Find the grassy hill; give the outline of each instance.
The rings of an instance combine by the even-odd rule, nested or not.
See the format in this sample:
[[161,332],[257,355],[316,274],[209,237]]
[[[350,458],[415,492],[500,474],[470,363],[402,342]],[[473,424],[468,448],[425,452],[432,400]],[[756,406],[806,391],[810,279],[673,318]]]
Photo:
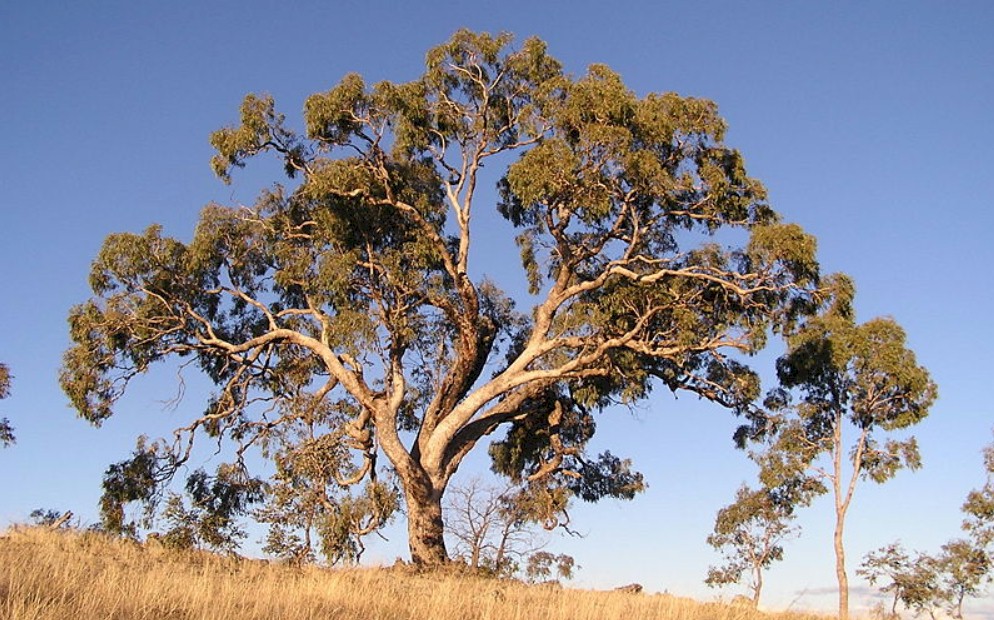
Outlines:
[[354,620],[454,620],[477,619],[512,620],[747,620],[763,618],[786,620],[825,620],[801,614],[764,614],[742,607],[700,603],[671,596],[561,589],[457,574],[417,574],[406,570],[369,568],[351,569],[300,568],[197,552],[177,552],[153,543],[143,545],[84,532],[19,527],[0,534],[0,618],[7,620],[63,620],[67,619],[150,620],[222,619],[253,620],[343,619]]

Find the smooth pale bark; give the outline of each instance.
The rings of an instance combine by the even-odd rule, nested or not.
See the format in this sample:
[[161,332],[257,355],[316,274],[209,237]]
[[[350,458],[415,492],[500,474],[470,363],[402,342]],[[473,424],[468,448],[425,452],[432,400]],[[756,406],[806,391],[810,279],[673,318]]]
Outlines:
[[753,608],[758,608],[761,596],[763,585],[763,571],[758,566],[754,571],[754,581],[752,603]]
[[837,519],[834,534],[834,545],[836,557],[836,571],[839,589],[839,610],[838,612],[840,620],[848,620],[849,614],[849,598],[848,579],[845,564],[845,556],[843,539],[844,517],[844,512],[837,511]]
[[839,607],[838,614],[839,620],[849,620],[849,596],[848,577],[845,565],[844,530],[845,519],[852,500],[863,462],[869,430],[862,429],[853,454],[852,463],[853,468],[847,487],[843,489],[843,471],[842,452],[844,447],[842,435],[844,420],[842,412],[837,412],[833,437],[833,472],[832,479],[835,502],[836,522],[833,538],[833,542],[836,559],[836,571],[839,593]]

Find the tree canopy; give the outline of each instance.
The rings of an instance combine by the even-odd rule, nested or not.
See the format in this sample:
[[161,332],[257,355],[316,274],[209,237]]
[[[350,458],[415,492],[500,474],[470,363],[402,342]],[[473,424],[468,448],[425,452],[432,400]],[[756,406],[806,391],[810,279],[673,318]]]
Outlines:
[[[107,237],[89,276],[94,296],[69,313],[72,347],[65,353],[61,384],[80,415],[96,425],[109,417],[130,380],[166,358],[197,367],[218,387],[202,413],[177,430],[174,439],[141,443],[133,458],[109,473],[138,483],[109,504],[111,514],[125,501],[150,499],[188,457],[197,435],[231,442],[237,464],[252,447],[286,464],[312,458],[306,479],[319,520],[347,489],[381,489],[383,455],[405,502],[412,558],[422,564],[445,560],[441,500],[451,476],[481,440],[496,433],[491,449],[496,471],[530,486],[547,519],[555,521],[571,499],[632,498],[645,483],[624,457],[587,454],[598,409],[645,399],[654,386],[692,392],[741,413],[759,396],[759,377],[741,361],[821,302],[814,239],[773,211],[761,182],[747,175],[741,154],[724,143],[725,125],[713,102],[666,92],[637,97],[609,67],[594,64],[578,77],[567,74],[538,38],[513,46],[511,36],[461,31],[427,54],[425,73],[414,81],[368,83],[355,73],[305,101],[302,132],[292,128],[269,95],[247,95],[238,124],[213,133],[213,168],[224,181],[258,155],[276,156],[288,179],[263,192],[252,207],[207,205],[189,242],[165,236],[160,226]],[[527,292],[480,277],[488,258],[473,251],[483,208],[507,221],[485,233],[515,235]],[[478,188],[489,181],[498,187],[493,194]]]

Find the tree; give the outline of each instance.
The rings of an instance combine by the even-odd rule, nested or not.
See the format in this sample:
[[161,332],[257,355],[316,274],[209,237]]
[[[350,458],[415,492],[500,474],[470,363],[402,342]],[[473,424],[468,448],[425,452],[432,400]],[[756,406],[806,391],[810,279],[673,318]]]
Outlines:
[[366,548],[363,539],[390,522],[398,507],[396,491],[381,483],[371,481],[357,494],[342,494],[332,499],[316,499],[312,489],[295,489],[289,486],[276,492],[267,506],[255,514],[260,521],[268,523],[270,527],[263,550],[267,553],[296,564],[306,563],[316,559],[316,548],[329,564],[353,564],[359,561]]
[[481,479],[475,478],[465,484],[453,487],[448,492],[445,510],[447,534],[455,541],[454,554],[473,569],[485,569],[499,576],[509,576],[523,569],[530,580],[551,576],[553,567],[560,576],[568,579],[572,574],[574,559],[565,554],[555,555],[542,550],[546,543],[537,531],[539,521],[543,521],[544,511],[534,512],[534,503],[528,489],[506,484],[500,487],[485,484]]
[[[928,612],[934,619],[935,611],[941,604],[945,596],[940,584],[940,570],[935,558],[919,552],[913,559],[900,543],[895,542],[867,554],[856,572],[872,585],[882,583],[880,590],[893,596],[889,617],[898,617],[896,609],[899,601],[907,609],[912,610],[917,614]],[[889,583],[883,584],[885,578]]]
[[745,576],[751,595],[752,606],[758,606],[763,586],[763,573],[775,562],[783,559],[783,542],[797,535],[799,529],[791,525],[795,518],[792,505],[777,495],[776,491],[764,488],[754,490],[743,484],[736,493],[736,501],[718,511],[713,533],[707,537],[708,544],[723,554],[725,564],[709,568],[705,583],[713,588],[741,582]]
[[[15,443],[15,438],[12,426],[7,418],[0,418],[0,447],[6,447]],[[11,378],[9,368],[4,364],[0,363],[0,399],[7,398],[10,394],[10,386]]]
[[970,492],[961,509],[967,516],[962,526],[969,537],[950,540],[944,544],[938,554],[933,556],[919,552],[912,560],[898,543],[894,543],[866,556],[857,573],[867,578],[873,586],[883,575],[892,582],[880,590],[895,593],[890,614],[894,615],[898,600],[917,612],[927,611],[934,617],[934,610],[943,606],[952,617],[961,618],[965,599],[983,595],[984,587],[991,581],[994,568],[991,546],[994,541],[994,486],[991,481],[994,470],[994,443],[985,449],[984,458],[988,479],[983,487]]
[[[411,555],[415,563],[434,564],[447,559],[441,505],[450,478],[478,443],[501,430],[494,454],[499,472],[547,486],[554,497],[596,501],[602,497],[632,498],[645,484],[625,458],[586,453],[598,409],[643,400],[655,385],[692,392],[741,413],[758,395],[758,376],[733,354],[749,354],[819,301],[815,241],[797,226],[783,223],[767,202],[764,187],[746,173],[741,155],[723,142],[725,125],[712,102],[668,93],[636,97],[607,66],[593,65],[578,79],[566,74],[538,38],[512,49],[510,36],[461,32],[428,53],[425,74],[412,82],[367,84],[355,73],[304,103],[304,133],[294,132],[269,96],[246,96],[239,124],[213,133],[213,168],[223,180],[253,157],[271,153],[283,163],[289,181],[263,192],[253,207],[206,206],[190,242],[164,236],[161,227],[108,236],[91,269],[92,298],[69,312],[72,347],[65,353],[60,382],[78,413],[96,425],[111,415],[129,380],[165,359],[196,366],[218,386],[203,415],[177,430],[175,441],[144,445],[157,464],[156,485],[184,462],[195,437],[203,434],[230,441],[236,456],[316,414],[334,442],[329,459],[347,451],[353,471],[336,482],[355,485],[374,474],[378,455],[386,456],[404,497]],[[494,210],[515,230],[528,294],[508,294],[485,276],[473,250],[473,222],[491,222],[480,210],[489,196],[478,189],[491,180],[499,186]],[[516,302],[531,304],[530,312],[518,312]],[[502,175],[484,175],[507,163]]]
[[973,541],[962,539],[954,539],[944,544],[936,561],[948,612],[955,618],[962,618],[964,598],[982,595],[984,584],[989,580],[992,566],[990,558],[983,548],[977,546]]
[[[881,434],[902,430],[923,420],[936,396],[936,388],[925,368],[918,365],[913,352],[905,346],[905,333],[892,319],[880,318],[856,325],[852,307],[853,287],[842,278],[835,283],[834,298],[821,314],[808,318],[788,340],[788,352],[776,362],[780,385],[765,400],[771,415],[760,417],[773,445],[760,464],[766,484],[783,484],[785,480],[802,479],[826,492],[829,484],[833,495],[835,514],[834,546],[839,593],[839,616],[844,620],[848,617],[848,588],[843,539],[845,521],[858,481],[868,479],[880,484],[890,479],[902,468],[917,469],[921,463],[915,438],[879,440]],[[856,438],[848,441],[845,431],[851,428]],[[801,394],[795,404],[791,389]]]
[[908,609],[918,614],[926,612],[934,619],[936,610],[943,608],[954,618],[962,618],[962,608],[966,598],[980,595],[991,568],[989,556],[966,539],[954,539],[943,545],[939,554],[934,556],[919,552],[912,559],[899,543],[893,543],[866,555],[857,573],[866,578],[872,586],[884,578],[890,581],[879,590],[893,594],[890,615],[896,617],[896,606],[899,601]]
[[46,527],[58,527],[68,521],[72,516],[72,512],[68,511],[64,512],[59,510],[51,509],[39,508],[32,511],[29,516],[31,520],[32,525]]
[[956,618],[961,618],[964,599],[982,595],[987,584],[994,580],[994,442],[984,449],[984,465],[987,478],[982,488],[971,490],[961,508],[966,516],[961,528],[967,533],[967,539],[955,539],[945,544],[940,559],[947,588],[949,592],[949,610]]

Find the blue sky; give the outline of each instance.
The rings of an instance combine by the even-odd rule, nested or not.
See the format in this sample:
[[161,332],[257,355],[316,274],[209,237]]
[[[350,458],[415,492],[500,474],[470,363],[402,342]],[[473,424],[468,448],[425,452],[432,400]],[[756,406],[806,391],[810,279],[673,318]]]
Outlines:
[[[867,551],[899,538],[908,546],[931,550],[958,533],[960,504],[967,492],[983,483],[980,451],[992,438],[994,408],[986,393],[994,374],[983,360],[994,291],[991,274],[994,203],[991,192],[994,94],[994,3],[621,2],[493,2],[278,2],[9,2],[0,7],[0,254],[3,301],[0,305],[0,358],[14,373],[13,395],[0,408],[17,428],[18,445],[0,452],[0,525],[21,520],[35,507],[70,509],[93,522],[103,468],[128,454],[138,433],[163,433],[200,403],[163,406],[174,393],[169,375],[137,384],[114,418],[97,431],[74,417],[57,385],[57,369],[68,340],[65,318],[70,307],[87,299],[88,268],[106,234],[162,223],[169,234],[188,239],[200,208],[208,202],[251,203],[258,188],[275,180],[272,167],[253,165],[225,187],[210,173],[208,133],[237,119],[238,104],[247,92],[270,92],[294,125],[306,95],[327,89],[352,70],[372,81],[414,79],[422,68],[424,53],[460,27],[541,37],[574,75],[591,63],[608,63],[637,94],[664,90],[714,99],[730,126],[728,141],[742,151],[751,174],[765,181],[776,209],[817,236],[824,270],[848,272],[857,280],[860,319],[890,314],[907,329],[910,344],[939,384],[940,400],[917,431],[926,467],[880,487],[860,488],[847,526],[850,567]],[[703,598],[715,595],[701,583],[714,556],[704,543],[716,510],[731,500],[736,486],[755,475],[750,462],[731,448],[729,414],[685,396],[677,400],[660,393],[635,412],[611,411],[601,423],[600,445],[632,457],[648,478],[650,490],[634,502],[581,507],[573,515],[584,539],[553,541],[581,563],[578,585],[602,588],[638,580],[649,589]],[[832,607],[834,581],[828,501],[816,504],[802,516],[803,533],[768,579],[765,600],[771,607]],[[480,271],[501,274],[506,240],[481,241]],[[368,555],[388,562],[405,551],[399,528]]]

